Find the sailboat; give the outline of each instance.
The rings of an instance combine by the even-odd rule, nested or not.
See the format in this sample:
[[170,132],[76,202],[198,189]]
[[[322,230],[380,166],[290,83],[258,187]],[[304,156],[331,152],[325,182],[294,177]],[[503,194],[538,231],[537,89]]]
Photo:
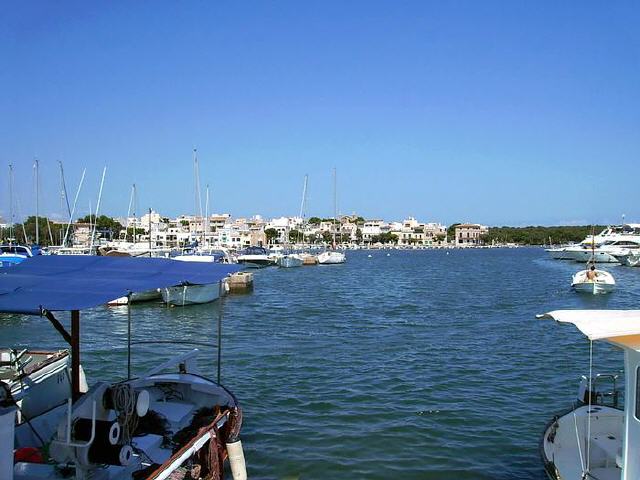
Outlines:
[[318,255],[318,264],[324,265],[345,263],[346,259],[346,255],[342,252],[336,250],[336,226],[335,224],[337,215],[336,170],[335,167],[333,171],[334,195],[334,206],[333,231],[332,250],[326,250]]
[[[579,271],[573,275],[571,287],[575,290],[582,293],[599,294],[608,293],[614,290],[615,286],[615,280],[611,274],[603,270],[596,269],[595,254],[593,254],[588,262],[585,270]],[[592,240],[592,253],[595,247],[595,242]]]
[[[304,255],[297,253],[291,253],[291,246],[289,245],[289,252],[282,255],[279,255],[276,259],[276,263],[279,267],[284,268],[288,268],[301,267],[304,263]],[[304,227],[304,209],[306,197],[307,184],[308,180],[308,175],[305,175],[304,179],[304,183],[302,199],[299,218],[302,220],[302,230]]]

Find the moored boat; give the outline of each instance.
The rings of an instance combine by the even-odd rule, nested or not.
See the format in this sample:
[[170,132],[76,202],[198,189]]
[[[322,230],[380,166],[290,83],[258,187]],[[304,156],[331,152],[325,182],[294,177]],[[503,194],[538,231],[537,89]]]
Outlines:
[[221,282],[209,284],[185,284],[176,286],[161,288],[161,293],[163,301],[169,305],[178,306],[182,306],[196,304],[203,304],[212,302],[220,298]]
[[295,254],[286,254],[279,257],[276,262],[279,267],[286,268],[301,267],[303,264],[303,258]]
[[11,244],[4,245],[0,245],[0,267],[6,267],[15,265],[20,263],[27,259],[40,254],[39,247],[28,247],[23,245]]
[[[573,275],[571,285],[576,291],[584,293],[597,294],[609,293],[615,289],[615,280],[611,274],[603,270],[594,269],[588,268],[590,269],[582,270]],[[590,278],[591,272],[593,272],[592,278]]]
[[346,259],[346,255],[344,253],[334,250],[328,250],[319,254],[317,258],[318,260],[318,264],[322,265],[339,264],[345,263]]
[[247,248],[238,255],[236,259],[238,264],[244,264],[248,267],[258,268],[275,265],[275,260],[264,247],[253,246]]
[[616,259],[621,265],[633,267],[640,267],[640,253],[628,251],[627,252],[614,255]]
[[[617,374],[582,378],[577,399],[569,409],[553,417],[545,428],[540,444],[540,451],[546,473],[551,480],[580,480],[584,479],[627,480],[640,478],[640,458],[637,454],[640,443],[640,379],[638,375],[640,369],[640,310],[558,310],[537,317],[575,325],[591,342],[603,341],[621,349],[624,353],[624,396]],[[589,372],[594,365],[590,353]]]

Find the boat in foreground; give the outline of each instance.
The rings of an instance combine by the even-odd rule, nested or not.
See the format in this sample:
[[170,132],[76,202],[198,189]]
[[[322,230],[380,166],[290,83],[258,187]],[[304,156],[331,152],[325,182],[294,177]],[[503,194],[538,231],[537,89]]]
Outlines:
[[[213,270],[210,265],[175,262],[170,260],[97,257],[51,257],[37,258],[13,267],[0,277],[0,292],[12,292],[0,296],[0,312],[41,316],[47,319],[70,345],[70,370],[67,353],[48,353],[1,351],[0,356],[8,381],[1,382],[0,411],[0,478],[8,480],[69,479],[127,480],[132,479],[223,478],[224,462],[229,461],[234,479],[247,479],[239,433],[243,417],[237,399],[228,389],[219,383],[220,365],[218,360],[218,382],[210,380],[197,373],[196,350],[182,354],[136,377],[131,373],[131,328],[128,329],[126,379],[115,383],[98,382],[87,390],[80,363],[80,310],[93,307],[135,291],[145,291],[174,285],[186,280],[196,284],[214,284],[238,267],[225,265]],[[70,332],[54,316],[60,311],[71,311]],[[29,354],[40,367],[29,371]],[[40,371],[45,381],[31,385]],[[88,280],[100,277],[100,289]],[[218,326],[218,353],[221,347],[220,321]],[[28,385],[28,389],[16,387],[20,380]],[[152,339],[142,343],[161,343]],[[24,409],[27,405],[30,409],[27,416]],[[40,405],[45,400],[53,404]]]
[[[558,310],[537,317],[575,325],[590,341],[604,341],[624,351],[624,403],[622,399],[622,391],[618,388],[617,375],[600,375],[593,378],[582,377],[578,398],[571,408],[553,417],[545,429],[540,444],[540,451],[547,476],[553,480],[581,480],[585,479],[612,480],[628,480],[640,478],[640,457],[638,453],[640,446],[640,310]],[[592,357],[587,367],[592,370]]]
[[[578,292],[593,294],[603,294],[611,292],[615,289],[615,279],[610,273],[603,270],[593,269],[595,270],[588,269],[582,270],[573,275],[571,287]],[[589,272],[594,272],[594,278],[589,278]]]

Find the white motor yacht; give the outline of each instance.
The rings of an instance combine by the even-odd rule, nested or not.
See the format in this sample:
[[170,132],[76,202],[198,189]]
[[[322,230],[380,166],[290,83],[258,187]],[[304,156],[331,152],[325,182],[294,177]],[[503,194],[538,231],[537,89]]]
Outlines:
[[568,245],[566,246],[548,248],[544,250],[550,255],[552,259],[561,260],[571,260],[571,255],[567,252],[567,248],[573,247],[573,245]]
[[269,255],[268,251],[262,247],[253,246],[247,248],[238,255],[236,259],[238,264],[244,264],[249,267],[259,268],[268,266],[275,265],[275,258]]
[[628,251],[623,253],[618,254],[614,254],[615,257],[621,265],[633,267],[640,267],[640,252],[634,252]]
[[[640,395],[640,314],[638,310],[560,310],[537,316],[575,325],[590,341],[604,341],[624,351],[624,403],[617,381],[617,375],[599,375],[593,378],[582,377],[577,401],[567,410],[553,417],[546,427],[539,446],[546,473],[551,480],[581,480],[585,479],[614,480],[630,480],[640,478]],[[592,364],[584,365],[591,370]]]
[[589,261],[593,256],[598,263],[620,263],[615,255],[621,255],[630,252],[640,252],[640,236],[630,236],[622,239],[606,241],[595,248],[577,248],[569,249],[565,252],[573,261],[584,262]]

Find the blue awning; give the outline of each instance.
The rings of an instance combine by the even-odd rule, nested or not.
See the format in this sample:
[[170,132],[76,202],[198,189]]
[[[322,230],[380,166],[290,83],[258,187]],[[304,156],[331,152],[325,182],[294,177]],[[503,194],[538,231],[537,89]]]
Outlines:
[[30,258],[17,265],[0,270],[0,312],[40,315],[44,311],[60,311],[81,310],[103,304],[109,301],[132,293],[185,284],[209,284],[218,282],[230,274],[240,270],[241,266],[215,263],[185,262],[167,259],[116,257],[50,255]]

